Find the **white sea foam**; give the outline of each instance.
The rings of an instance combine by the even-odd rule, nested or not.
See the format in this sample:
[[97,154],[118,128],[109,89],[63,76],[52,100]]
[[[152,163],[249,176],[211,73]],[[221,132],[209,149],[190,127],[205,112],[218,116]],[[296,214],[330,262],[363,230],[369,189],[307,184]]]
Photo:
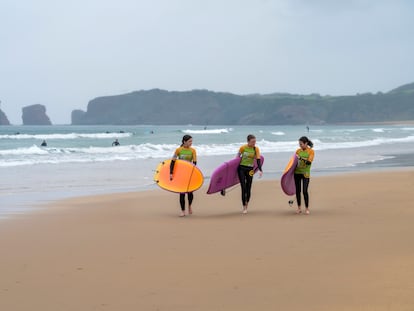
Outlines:
[[133,136],[133,133],[69,133],[65,134],[12,134],[0,135],[0,139],[27,139],[50,140],[70,140],[83,138],[92,139],[100,139],[121,138],[125,138]]
[[[76,163],[122,161],[149,159],[155,158],[163,159],[171,157],[177,145],[171,144],[144,143],[137,145],[126,145],[114,147],[97,147],[93,146],[81,148],[44,148],[33,145],[31,147],[0,150],[0,166],[14,166],[40,164]],[[328,141],[314,138],[315,150],[349,149],[354,148],[376,146],[397,143],[410,143],[414,142],[414,135],[401,138],[380,138],[357,141]],[[194,146],[199,156],[235,155],[243,142],[234,142],[236,143],[210,144],[199,144]],[[296,140],[288,141],[278,141],[261,140],[257,143],[262,153],[270,153],[289,152],[293,151],[297,148],[298,144]]]
[[414,136],[407,136],[409,137],[397,138],[380,138],[368,140],[361,141],[345,142],[329,142],[329,143],[318,141],[320,140],[314,140],[315,146],[315,150],[341,149],[347,149],[363,147],[379,146],[380,145],[396,143],[405,143],[414,142]]
[[271,132],[272,135],[280,136],[284,136],[285,134],[285,133],[281,131],[276,131],[278,132]]
[[331,131],[334,133],[341,133],[345,132],[354,133],[364,131],[366,131],[366,129],[358,128],[356,129],[338,129]]
[[4,156],[17,155],[44,155],[49,154],[48,150],[39,147],[35,145],[32,146],[27,148],[8,149],[4,150],[0,150],[0,155]]
[[219,129],[211,129],[199,130],[195,130],[187,129],[182,131],[183,133],[190,134],[219,134],[228,133],[234,129],[231,128],[223,128]]

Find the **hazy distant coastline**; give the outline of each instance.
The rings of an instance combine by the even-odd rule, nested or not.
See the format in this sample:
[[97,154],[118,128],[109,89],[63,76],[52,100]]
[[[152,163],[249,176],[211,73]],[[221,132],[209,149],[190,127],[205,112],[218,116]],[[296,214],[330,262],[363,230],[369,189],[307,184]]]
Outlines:
[[[322,96],[318,94],[298,95],[285,93],[238,95],[230,93],[216,92],[205,90],[179,91],[168,91],[159,89],[143,90],[120,95],[97,97],[89,102],[86,111],[78,109],[72,111],[71,118],[71,125],[171,125],[190,124],[207,126],[218,125],[282,125],[365,124],[369,125],[410,124],[414,124],[414,83],[407,84],[385,93],[368,93],[349,96]],[[30,125],[51,125],[52,123],[46,113],[46,107],[42,105],[31,105],[23,108],[23,124]],[[2,112],[2,121],[0,125],[9,125],[6,114]]]
[[72,125],[104,125],[169,124],[173,125],[178,124],[215,125],[223,124],[232,125],[272,125],[327,124],[378,122],[399,122],[403,120],[414,120],[414,83],[399,87],[387,93],[365,94],[359,94],[352,96],[320,96],[319,94],[299,95],[277,93],[271,94],[237,95],[229,93],[221,93],[204,90],[195,90],[183,92],[173,92],[157,89],[145,91],[138,91],[122,95],[99,97],[90,101],[86,111],[76,110],[72,111]]

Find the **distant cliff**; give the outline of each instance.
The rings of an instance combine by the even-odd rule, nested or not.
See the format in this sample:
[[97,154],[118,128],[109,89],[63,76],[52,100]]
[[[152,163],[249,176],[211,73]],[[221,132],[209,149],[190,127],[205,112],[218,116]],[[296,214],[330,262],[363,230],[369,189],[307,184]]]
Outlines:
[[5,113],[0,109],[0,125],[10,125],[10,123]]
[[35,105],[27,106],[22,109],[22,113],[23,125],[52,125],[52,124],[49,118],[46,113],[46,107],[42,105],[38,104]]
[[353,96],[321,96],[317,94],[303,95],[282,94],[278,93],[263,95],[258,94],[242,96],[228,93],[220,93],[203,90],[197,90],[182,92],[172,92],[156,89],[145,91],[139,91],[121,95],[101,97],[91,100],[88,105],[87,111],[75,110],[72,114],[72,124],[77,125],[108,124],[130,125],[137,124],[198,124],[202,125],[211,124],[246,125],[261,124],[265,125],[300,124],[309,123],[314,124],[352,122],[374,122],[408,120],[414,120],[414,83],[395,89],[387,93],[368,94],[360,94]]

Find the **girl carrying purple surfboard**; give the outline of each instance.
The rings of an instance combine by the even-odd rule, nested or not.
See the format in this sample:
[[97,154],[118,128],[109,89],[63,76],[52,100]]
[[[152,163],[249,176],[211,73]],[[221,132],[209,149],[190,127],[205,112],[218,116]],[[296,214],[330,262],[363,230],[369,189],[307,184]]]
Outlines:
[[251,189],[253,180],[254,172],[254,162],[256,159],[259,172],[259,176],[261,177],[263,173],[261,163],[260,151],[256,144],[256,137],[251,134],[247,136],[247,144],[240,147],[238,155],[241,159],[240,163],[238,167],[238,174],[241,187],[242,202],[243,206],[242,211],[243,214],[247,214],[248,204],[250,200],[251,194]]
[[299,138],[299,149],[297,149],[296,154],[298,158],[298,164],[295,170],[294,175],[296,190],[297,210],[297,214],[302,214],[301,205],[301,192],[303,187],[303,193],[305,204],[305,213],[310,215],[309,206],[309,197],[308,190],[310,179],[310,173],[311,167],[314,157],[313,142],[305,136]]

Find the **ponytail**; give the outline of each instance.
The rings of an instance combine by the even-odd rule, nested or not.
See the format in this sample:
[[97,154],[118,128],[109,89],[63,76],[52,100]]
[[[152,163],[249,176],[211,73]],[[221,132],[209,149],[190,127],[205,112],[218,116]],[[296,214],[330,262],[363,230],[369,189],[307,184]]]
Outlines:
[[299,137],[299,141],[306,144],[311,148],[313,148],[314,145],[312,141],[307,138],[309,137],[303,136],[300,139]]

